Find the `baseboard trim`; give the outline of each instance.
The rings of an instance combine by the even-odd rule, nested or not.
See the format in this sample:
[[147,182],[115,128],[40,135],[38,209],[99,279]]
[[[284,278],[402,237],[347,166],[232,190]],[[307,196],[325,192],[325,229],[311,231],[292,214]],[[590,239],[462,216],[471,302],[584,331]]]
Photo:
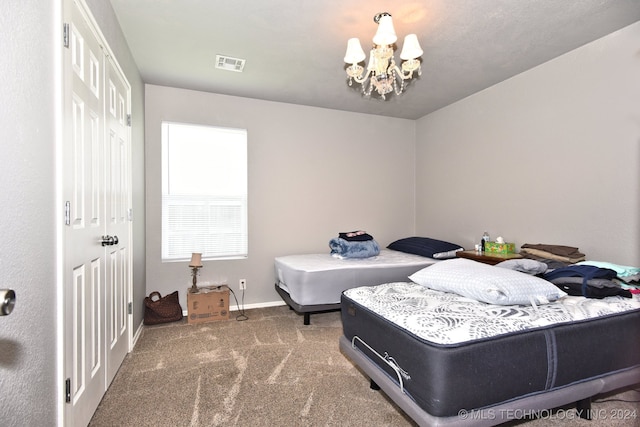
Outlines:
[[[249,304],[245,304],[243,307],[244,310],[260,308],[265,308],[286,305],[284,301],[272,301],[268,302]],[[240,311],[237,305],[232,305],[228,308],[230,312],[236,311]],[[183,310],[183,316],[186,317],[188,316],[188,310]]]
[[130,351],[134,348],[140,337],[141,337],[144,326],[144,322],[141,322],[138,327],[133,337],[132,338],[132,342],[131,346]]
[[[280,300],[281,301],[277,301],[267,302],[261,303],[247,304],[243,306],[244,310],[251,309],[272,307],[286,305],[284,301]],[[237,305],[233,305],[235,306],[230,306],[230,311],[238,311],[240,310]]]

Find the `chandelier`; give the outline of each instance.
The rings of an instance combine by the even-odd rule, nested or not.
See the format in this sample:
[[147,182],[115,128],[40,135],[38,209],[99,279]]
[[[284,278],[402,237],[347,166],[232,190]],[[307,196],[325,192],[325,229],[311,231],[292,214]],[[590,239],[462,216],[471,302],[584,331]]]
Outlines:
[[346,71],[349,78],[348,83],[351,87],[353,80],[362,85],[362,93],[369,97],[374,89],[385,100],[385,95],[393,91],[399,96],[405,88],[404,81],[413,78],[413,74],[417,69],[417,74],[421,76],[421,65],[418,59],[423,53],[418,41],[416,34],[410,34],[405,37],[400,57],[404,61],[401,65],[401,70],[396,64],[394,57],[394,49],[397,38],[393,24],[391,15],[386,12],[375,15],[373,19],[378,25],[378,29],[373,39],[373,47],[370,52],[369,62],[365,74],[364,67],[358,64],[364,61],[366,57],[358,38],[352,38],[348,40],[347,50],[344,61],[351,65],[347,67]]

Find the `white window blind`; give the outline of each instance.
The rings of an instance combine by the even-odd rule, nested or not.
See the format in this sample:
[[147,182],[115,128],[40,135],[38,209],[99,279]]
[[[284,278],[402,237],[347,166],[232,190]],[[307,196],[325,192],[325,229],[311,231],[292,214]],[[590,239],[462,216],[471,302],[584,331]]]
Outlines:
[[203,259],[238,258],[248,257],[247,202],[247,130],[168,122],[162,122],[162,261],[189,261],[193,252],[203,253]]

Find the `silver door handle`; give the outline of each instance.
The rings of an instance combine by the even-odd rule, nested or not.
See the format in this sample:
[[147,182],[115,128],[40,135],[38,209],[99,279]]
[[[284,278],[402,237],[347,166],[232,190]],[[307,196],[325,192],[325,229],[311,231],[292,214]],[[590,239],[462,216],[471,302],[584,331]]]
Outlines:
[[109,246],[116,245],[120,242],[119,241],[117,236],[111,236],[107,235],[101,237],[101,245],[104,246]]
[[16,296],[14,291],[10,289],[0,289],[0,314],[2,316],[11,314],[15,305]]

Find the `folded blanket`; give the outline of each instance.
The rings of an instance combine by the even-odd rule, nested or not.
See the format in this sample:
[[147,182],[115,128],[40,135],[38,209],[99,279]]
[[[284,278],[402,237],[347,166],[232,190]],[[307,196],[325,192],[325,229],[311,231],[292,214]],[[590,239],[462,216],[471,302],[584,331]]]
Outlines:
[[585,256],[585,254],[580,252],[578,248],[574,247],[561,245],[541,244],[528,244],[526,243],[521,246],[521,249],[532,249],[547,252],[561,257],[572,258],[580,258]]
[[562,262],[570,264],[576,263],[585,260],[585,255],[580,256],[576,255],[576,257],[570,257],[556,254],[542,250],[531,248],[526,248],[523,246],[520,253],[523,256],[528,257],[530,255],[539,259],[548,259]]
[[374,239],[363,241],[348,241],[339,237],[337,238],[332,238],[329,242],[329,246],[331,250],[331,255],[338,258],[366,258],[379,255],[380,251],[378,243]]

